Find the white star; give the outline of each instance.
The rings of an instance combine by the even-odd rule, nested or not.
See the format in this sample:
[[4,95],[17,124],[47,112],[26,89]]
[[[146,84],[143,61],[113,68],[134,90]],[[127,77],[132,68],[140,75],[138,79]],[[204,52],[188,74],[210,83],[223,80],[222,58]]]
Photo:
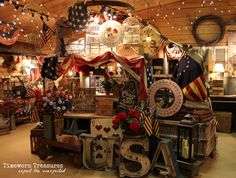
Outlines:
[[81,16],[83,17],[84,15],[85,14],[81,12],[80,15]]
[[80,11],[82,8],[82,6],[79,6]]
[[190,61],[187,61],[187,63],[190,63]]
[[77,19],[77,22],[80,22],[80,19]]
[[185,72],[185,70],[182,71]]
[[86,19],[84,19],[83,22],[86,23]]
[[187,65],[186,68],[189,68],[189,65]]

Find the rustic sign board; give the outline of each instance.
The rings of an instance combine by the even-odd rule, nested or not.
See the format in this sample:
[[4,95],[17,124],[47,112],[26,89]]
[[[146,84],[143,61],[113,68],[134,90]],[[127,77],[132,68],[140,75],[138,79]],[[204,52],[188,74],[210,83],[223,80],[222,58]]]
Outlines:
[[74,94],[75,96],[73,100],[74,108],[75,106],[74,112],[81,113],[95,113],[96,109],[96,103],[95,99],[96,89],[94,88],[75,88],[74,90]]
[[139,105],[138,104],[138,95],[137,82],[135,80],[131,79],[125,83],[125,84],[122,90],[119,98],[118,107],[118,111],[127,111],[135,106]]

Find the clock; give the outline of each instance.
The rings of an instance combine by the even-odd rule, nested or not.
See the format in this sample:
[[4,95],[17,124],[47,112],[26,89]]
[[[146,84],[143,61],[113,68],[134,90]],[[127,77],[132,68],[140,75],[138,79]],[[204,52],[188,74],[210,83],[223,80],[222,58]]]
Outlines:
[[141,31],[141,39],[143,47],[143,52],[146,54],[148,54],[149,58],[156,58],[158,54],[157,53],[157,49],[160,43],[160,39],[159,35],[148,26],[144,27]]

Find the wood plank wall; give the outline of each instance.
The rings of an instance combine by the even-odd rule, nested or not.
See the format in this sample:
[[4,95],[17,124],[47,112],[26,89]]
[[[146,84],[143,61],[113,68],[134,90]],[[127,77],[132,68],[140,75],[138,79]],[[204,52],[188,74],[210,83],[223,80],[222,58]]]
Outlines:
[[[194,46],[199,46],[194,39],[192,33],[192,25],[195,20],[201,16],[208,15],[208,14],[217,15],[223,18],[226,23],[236,21],[236,1],[230,0],[216,0],[212,1],[208,0],[190,0],[178,2],[163,6],[158,6],[150,7],[149,9],[136,11],[136,14],[140,17],[147,20],[158,28],[161,33],[168,38],[181,44],[185,43],[190,44]],[[219,33],[219,28],[217,24],[211,21],[207,21],[199,26],[198,30],[201,37],[207,40],[214,39]],[[227,29],[236,29],[236,25],[232,26],[226,26],[226,32],[223,39],[216,45],[223,46],[227,45]]]

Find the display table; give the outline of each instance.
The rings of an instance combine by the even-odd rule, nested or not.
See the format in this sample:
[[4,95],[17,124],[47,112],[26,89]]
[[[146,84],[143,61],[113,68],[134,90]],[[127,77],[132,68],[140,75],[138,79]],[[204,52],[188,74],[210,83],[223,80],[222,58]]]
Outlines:
[[97,115],[94,113],[79,113],[71,112],[67,112],[64,114],[64,118],[77,119],[111,119],[114,117],[112,116],[105,116]]

